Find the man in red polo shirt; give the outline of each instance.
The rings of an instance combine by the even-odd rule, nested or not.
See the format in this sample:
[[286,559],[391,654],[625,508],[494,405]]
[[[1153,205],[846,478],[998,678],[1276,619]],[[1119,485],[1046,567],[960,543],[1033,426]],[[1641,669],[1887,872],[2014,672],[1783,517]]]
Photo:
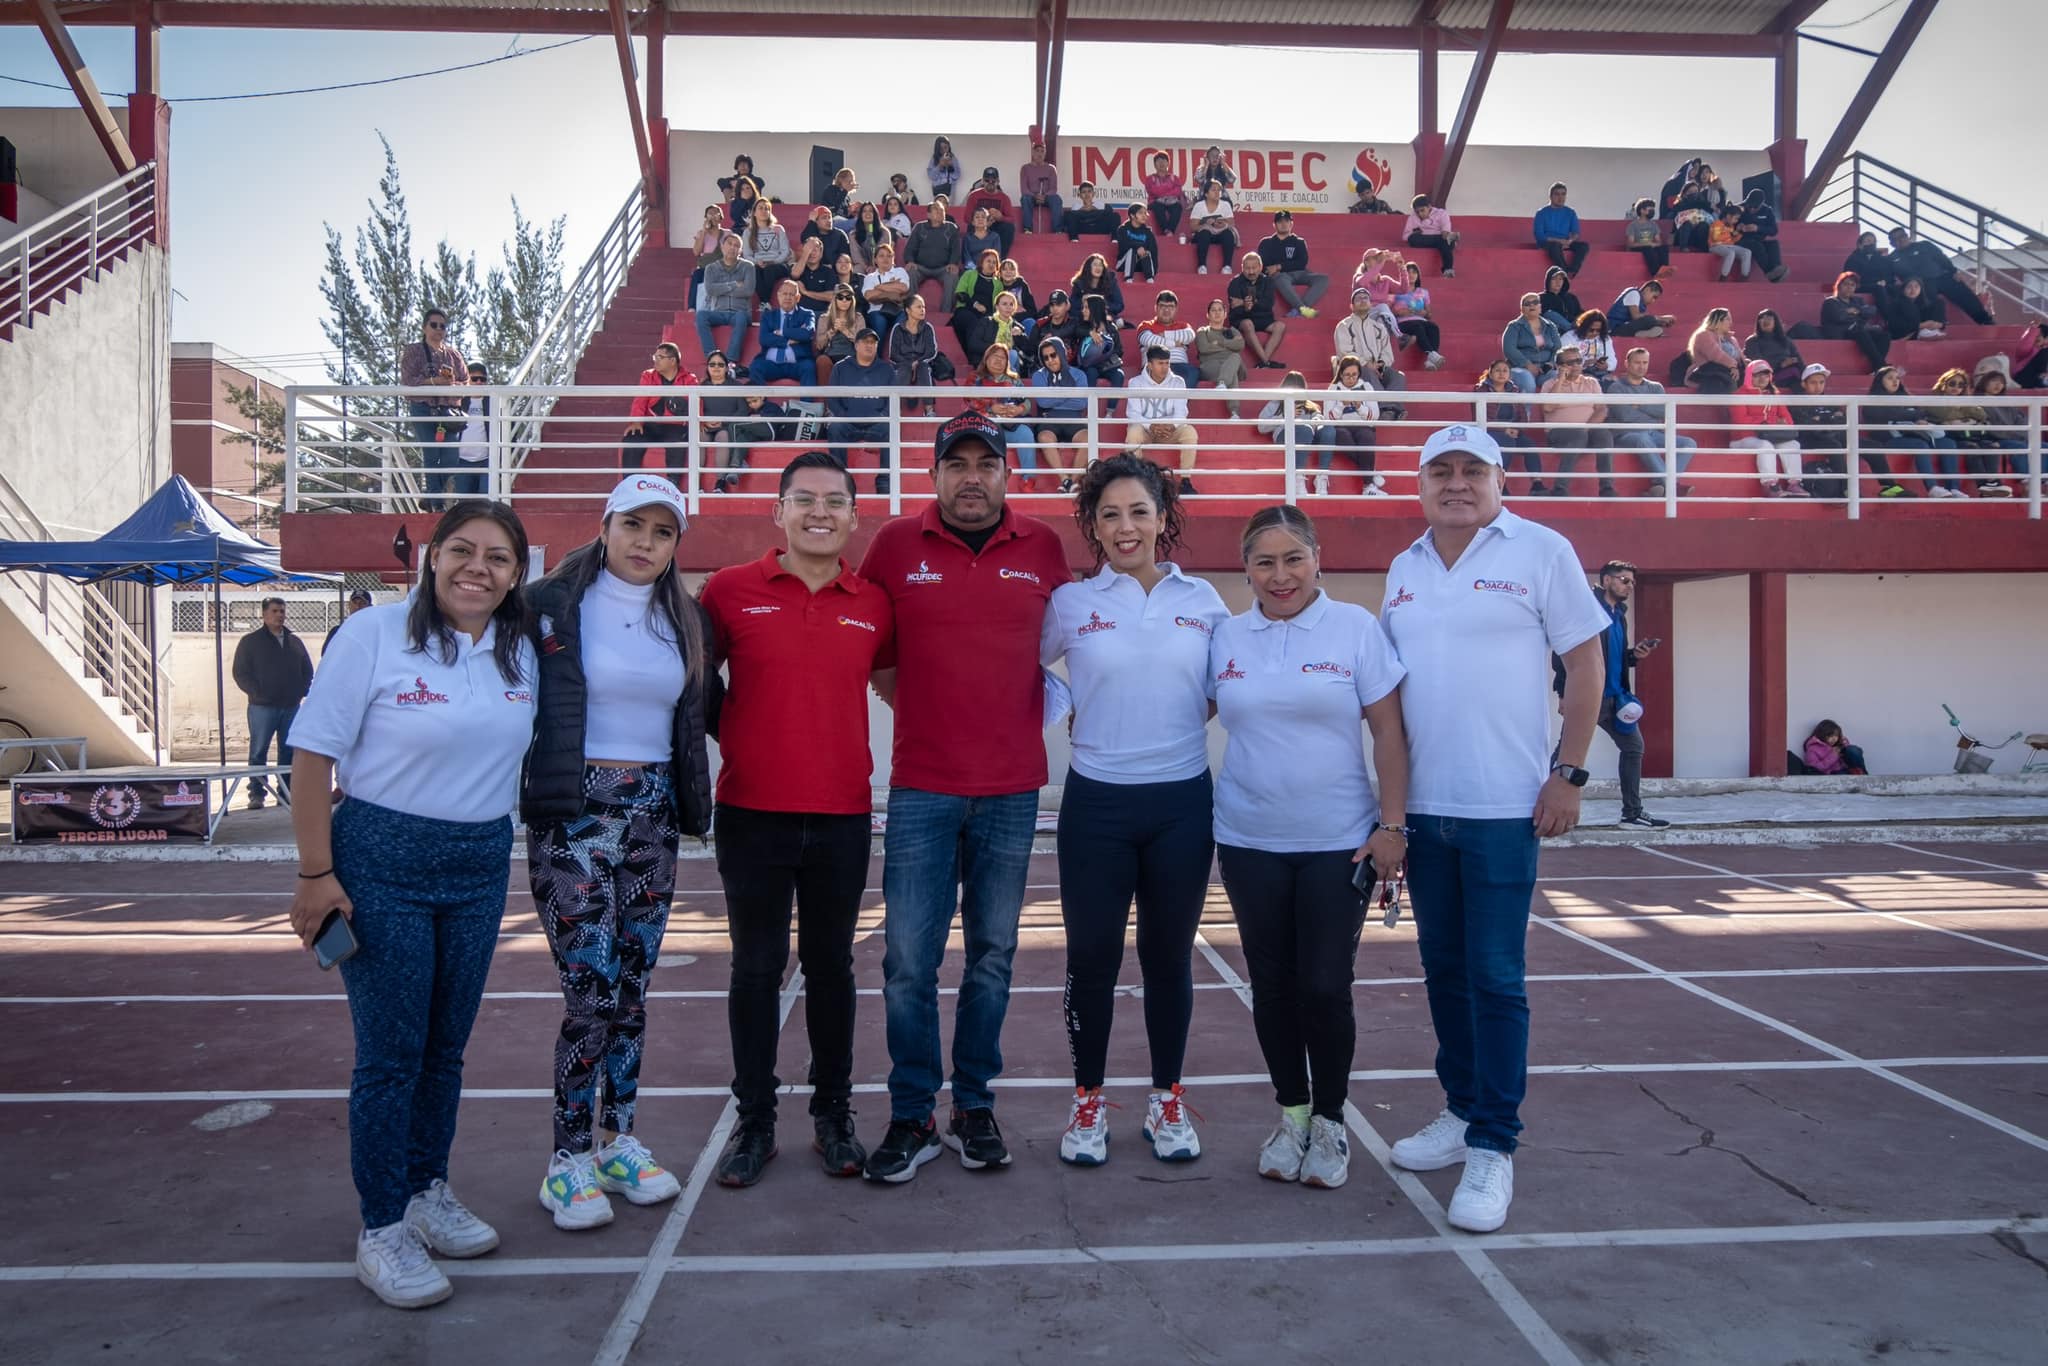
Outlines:
[[[865,1168],[869,1180],[907,1183],[944,1142],[969,1170],[1000,1170],[1011,1162],[993,1113],[992,1079],[1001,1071],[1001,1037],[1040,789],[1047,780],[1039,635],[1051,591],[1072,577],[1059,538],[1048,524],[1006,510],[1007,451],[1001,428],[980,413],[967,412],[943,424],[936,437],[933,472],[936,506],[883,526],[862,562],[861,576],[887,594],[895,607],[897,668],[877,675],[877,689],[896,709],[885,849],[885,988],[892,1121]],[[938,1008],[938,972],[957,903],[966,955],[953,1033],[950,1122],[942,1139],[933,1114],[943,1074]]]
[[728,1006],[739,1120],[714,1172],[722,1186],[751,1187],[775,1153],[779,989],[789,953],[792,899],[796,905],[798,958],[804,975],[816,1149],[829,1175],[854,1176],[867,1162],[850,1111],[855,995],[851,950],[871,849],[871,787],[867,687],[874,670],[891,662],[893,610],[887,593],[853,573],[840,556],[857,521],[852,477],[830,454],[810,451],[784,468],[772,520],[785,532],[787,548],[713,574],[701,594],[729,683],[716,734],[722,755],[713,828],[733,950]]

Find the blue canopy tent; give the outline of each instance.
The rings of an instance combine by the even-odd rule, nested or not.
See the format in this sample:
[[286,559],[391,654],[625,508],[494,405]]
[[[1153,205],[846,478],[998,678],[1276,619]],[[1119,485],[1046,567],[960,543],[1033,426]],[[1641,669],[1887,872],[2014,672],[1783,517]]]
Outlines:
[[[224,661],[223,626],[219,588],[224,583],[248,586],[272,583],[338,582],[337,576],[291,572],[282,568],[277,548],[248,535],[223,516],[183,476],[173,475],[128,519],[98,538],[80,541],[0,541],[0,572],[35,572],[59,575],[82,583],[135,582],[151,587],[212,583],[215,587],[214,627],[217,673]],[[156,684],[157,630],[153,598],[148,619],[153,712],[159,714],[151,736],[160,763],[162,722]],[[217,680],[221,764],[226,765],[224,681]]]

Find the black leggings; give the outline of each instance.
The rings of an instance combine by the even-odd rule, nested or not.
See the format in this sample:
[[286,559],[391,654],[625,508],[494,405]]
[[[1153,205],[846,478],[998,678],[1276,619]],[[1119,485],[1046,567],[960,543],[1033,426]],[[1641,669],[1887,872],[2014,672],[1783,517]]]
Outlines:
[[1163,1091],[1180,1081],[1192,1011],[1191,953],[1206,896],[1212,851],[1212,785],[1208,772],[1180,781],[1128,785],[1103,782],[1069,770],[1061,803],[1057,839],[1063,919],[1068,951],[1064,1009],[1077,1086],[1093,1088],[1103,1085],[1116,986],[1133,897],[1137,906],[1137,950],[1143,984],[1143,1002],[1154,1086]]
[[1441,331],[1439,326],[1428,318],[1408,317],[1397,320],[1400,332],[1415,339],[1427,354],[1441,351]]
[[1185,206],[1181,200],[1152,201],[1149,206],[1154,223],[1159,234],[1164,235],[1176,235],[1181,222]]
[[1649,278],[1655,279],[1660,272],[1669,265],[1670,247],[1664,243],[1652,246],[1645,246],[1636,248],[1644,261]]
[[1351,885],[1353,849],[1284,854],[1219,844],[1218,857],[1222,879],[1237,923],[1252,985],[1255,1030],[1281,1107],[1310,1103],[1313,1113],[1341,1122],[1355,1046],[1354,959],[1365,915],[1364,901]]
[[1218,232],[1198,229],[1191,237],[1197,268],[1205,268],[1212,245],[1216,247],[1222,259],[1221,263],[1226,270],[1234,264],[1238,243],[1237,234],[1231,228]]
[[1455,248],[1442,234],[1410,233],[1406,240],[1410,247],[1434,247],[1438,253],[1442,272],[1454,269]]

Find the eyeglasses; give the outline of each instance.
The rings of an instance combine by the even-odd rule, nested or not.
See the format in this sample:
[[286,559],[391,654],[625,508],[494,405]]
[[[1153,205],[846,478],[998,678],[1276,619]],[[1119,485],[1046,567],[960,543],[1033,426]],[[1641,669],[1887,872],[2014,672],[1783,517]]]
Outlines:
[[1582,361],[1578,359],[1560,359],[1558,363],[1562,367],[1578,367],[1582,365]]
[[853,498],[845,494],[829,494],[821,497],[807,493],[795,493],[781,496],[779,501],[799,513],[807,513],[816,509],[821,505],[828,511],[836,513],[848,511],[854,506]]
[[429,321],[425,325],[425,330],[432,331],[440,331],[445,329],[445,323]]
[[484,373],[473,372],[468,375],[469,380],[474,383],[481,383],[486,382],[487,377]]
[[727,368],[727,362],[723,360],[719,360],[713,359],[706,362],[708,368]]

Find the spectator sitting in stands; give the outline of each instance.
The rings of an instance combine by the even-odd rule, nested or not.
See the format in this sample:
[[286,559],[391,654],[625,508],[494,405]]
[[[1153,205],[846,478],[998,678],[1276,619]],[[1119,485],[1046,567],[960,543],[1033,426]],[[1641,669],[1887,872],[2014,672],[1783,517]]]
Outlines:
[[1333,339],[1333,358],[1347,354],[1359,357],[1364,366],[1367,380],[1383,390],[1406,390],[1406,376],[1397,368],[1395,335],[1387,326],[1382,315],[1372,310],[1369,290],[1354,289],[1351,296],[1351,312],[1336,324]]
[[775,287],[792,274],[792,249],[786,230],[779,224],[770,201],[763,199],[756,201],[753,214],[742,233],[742,255],[754,264],[756,272],[756,297],[763,304],[773,298]]
[[799,423],[782,404],[759,396],[750,396],[743,400],[744,416],[728,425],[728,439],[737,444],[726,450],[725,472],[713,490],[728,492],[737,487],[739,476],[735,471],[743,469],[750,463],[750,445],[794,440]]
[[[1810,496],[1822,498],[1844,497],[1847,471],[1846,456],[1846,409],[1831,403],[1792,408],[1794,431],[1801,447],[1804,482]],[[1826,395],[1830,370],[1817,363],[1803,367],[1798,385],[1803,395],[1817,398]],[[1881,475],[1889,472],[1884,456],[1870,451],[1865,458],[1876,462],[1874,467]]]
[[1110,316],[1120,319],[1125,311],[1125,302],[1115,273],[1110,270],[1105,256],[1099,253],[1090,253],[1069,283],[1070,296],[1076,300],[1084,300],[1091,295],[1099,295],[1104,298]]
[[1986,325],[1995,321],[1981,299],[1958,279],[1953,263],[1946,253],[1932,243],[1916,239],[1906,228],[1891,229],[1889,237],[1892,247],[1891,261],[1894,273],[1900,279],[1918,277],[1927,288],[1941,299],[1956,305],[1976,324]]
[[1561,333],[1543,314],[1543,296],[1532,293],[1523,295],[1520,302],[1520,316],[1505,327],[1502,337],[1502,352],[1509,364],[1515,385],[1524,393],[1533,393],[1555,368],[1557,351],[1561,343]]
[[835,366],[853,360],[857,336],[866,326],[857,295],[847,286],[835,289],[833,300],[825,312],[818,316],[812,343],[820,384],[829,383]]
[[[1223,299],[1212,299],[1206,304],[1206,325],[1196,332],[1195,347],[1199,376],[1222,389],[1242,388],[1246,382],[1243,354],[1246,344],[1243,335],[1228,322],[1228,306]],[[1232,419],[1239,417],[1239,404],[1230,400],[1226,406]]]
[[1625,228],[1625,242],[1627,247],[1638,252],[1644,261],[1647,273],[1651,279],[1659,278],[1669,270],[1670,247],[1665,238],[1663,227],[1657,216],[1657,202],[1647,198],[1636,200],[1632,210],[1632,216]]
[[866,302],[861,290],[863,274],[856,265],[855,258],[849,254],[834,263],[834,284],[835,294],[841,290],[849,291],[853,294],[857,310],[864,314],[866,307]]
[[1158,224],[1159,229],[1169,234],[1177,234],[1187,202],[1185,181],[1170,171],[1171,159],[1167,153],[1158,153],[1153,160],[1153,172],[1142,179],[1151,218]]
[[933,279],[940,280],[943,299],[950,300],[960,275],[963,258],[959,226],[947,218],[947,201],[940,197],[927,206],[926,220],[911,232],[906,248],[906,269],[910,277],[913,292],[920,292],[923,282]]
[[883,197],[881,209],[882,220],[893,236],[898,247],[902,247],[914,231],[914,225],[907,211],[908,201],[896,194],[892,193]]
[[[744,466],[744,459],[737,459],[731,425],[747,414],[746,402],[738,397],[707,393],[699,399],[700,422],[699,437],[706,462],[715,473],[712,492],[725,493],[737,484],[738,475],[732,471]],[[712,350],[705,357],[707,388],[730,388],[737,384],[728,358],[722,351]]]
[[[1110,310],[1108,298],[1099,293],[1080,295],[1080,317],[1086,330],[1077,357],[1077,367],[1090,387],[1098,384],[1113,388],[1122,388],[1126,385],[1121,324]],[[1118,412],[1118,401],[1113,397],[1105,400],[1104,412],[1113,418]]]
[[[1060,492],[1072,493],[1075,486],[1074,474],[1087,464],[1086,381],[1070,363],[1066,344],[1058,336],[1044,336],[1036,345],[1037,365],[1031,377],[1036,417],[1034,428],[1036,442],[1049,471],[1060,478]],[[1062,459],[1062,445],[1071,449],[1071,459]]]
[[997,293],[991,344],[1003,346],[1009,353],[1009,368],[1022,377],[1026,368],[1023,361],[1029,346],[1032,319],[1020,313],[1017,297],[1006,289]]
[[2016,346],[2014,360],[2013,385],[2022,388],[2040,388],[2048,374],[2048,324],[2035,319],[2029,322],[2023,330]]
[[1419,194],[1413,197],[1403,230],[1404,240],[1409,247],[1433,247],[1439,255],[1441,276],[1447,279],[1455,277],[1454,263],[1456,246],[1461,235],[1453,230],[1451,217],[1443,207],[1434,205],[1427,194]]
[[706,265],[703,286],[703,304],[694,315],[694,326],[703,352],[707,354],[716,348],[714,329],[721,326],[729,327],[730,344],[728,351],[735,365],[739,363],[751,319],[755,293],[756,271],[752,263],[743,259],[741,237],[735,232],[728,232],[720,242],[719,256]]
[[1309,253],[1306,241],[1294,232],[1293,213],[1282,208],[1272,215],[1273,232],[1259,241],[1258,252],[1278,295],[1292,313],[1310,321],[1318,315],[1315,305],[1329,287],[1329,277],[1309,270]]
[[[1030,491],[1037,465],[1031,426],[1032,403],[1019,391],[999,395],[969,396],[965,408],[983,413],[1003,428],[1008,448],[1016,456],[1021,488]],[[1008,366],[1008,353],[1001,345],[991,344],[982,353],[968,388],[1020,391],[1024,381]]]
[[986,211],[989,228],[998,238],[1001,251],[1007,256],[1013,249],[1017,226],[1018,209],[1015,203],[1000,185],[999,170],[992,165],[984,168],[981,180],[967,192],[965,206],[971,217],[976,211]]
[[1178,298],[1171,290],[1158,292],[1155,301],[1155,315],[1139,325],[1138,344],[1148,356],[1154,347],[1163,347],[1169,352],[1169,370],[1181,378],[1187,388],[1194,389],[1201,381],[1200,367],[1189,359],[1189,350],[1195,344],[1196,332],[1193,326],[1178,317]]
[[1125,436],[1125,449],[1136,453],[1151,445],[1173,445],[1179,447],[1179,491],[1186,496],[1197,492],[1191,476],[1196,461],[1198,433],[1189,423],[1185,381],[1170,369],[1170,354],[1163,345],[1147,348],[1145,372],[1131,379],[1128,387],[1135,391],[1131,396],[1128,411],[1130,421]]
[[1556,353],[1556,372],[1543,382],[1539,392],[1552,398],[1543,404],[1531,406],[1543,419],[1552,449],[1557,453],[1557,477],[1548,491],[1556,497],[1577,493],[1567,479],[1586,450],[1595,452],[1599,497],[1616,497],[1609,435],[1603,425],[1605,402],[1600,383],[1583,373],[1582,356],[1576,347],[1561,344]]
[[1858,276],[1844,271],[1836,278],[1832,293],[1822,304],[1820,328],[1823,337],[1830,340],[1853,340],[1863,353],[1874,372],[1884,366],[1891,343],[1889,331],[1879,319],[1877,306],[1858,298]]
[[1855,248],[1845,261],[1842,272],[1856,276],[1859,283],[1858,292],[1868,295],[1875,301],[1881,301],[1893,282],[1893,263],[1890,253],[1880,247],[1875,233],[1865,232],[1859,235]]
[[865,301],[869,324],[885,342],[900,317],[904,307],[912,292],[908,272],[895,264],[895,251],[892,245],[884,243],[877,247],[874,269],[863,278],[860,291]]
[[[1655,478],[1657,496],[1668,496],[1670,481],[1681,479],[1697,453],[1693,437],[1675,434],[1675,453],[1667,450],[1665,425],[1668,404],[1660,400],[1666,391],[1662,384],[1649,378],[1651,356],[1647,348],[1635,347],[1626,352],[1621,373],[1610,378],[1603,386],[1608,398],[1606,421],[1610,424],[1612,444],[1618,449],[1632,451]],[[1691,492],[1691,485],[1679,481],[1676,494],[1683,496]]]
[[702,226],[692,241],[691,250],[698,261],[691,276],[686,308],[694,310],[702,306],[701,287],[705,264],[718,253],[719,245],[726,231],[727,211],[723,204],[705,207]]
[[1926,416],[1942,429],[1957,448],[1963,467],[1972,477],[1979,497],[2011,497],[2012,490],[1999,479],[2003,465],[1996,444],[1984,441],[1990,420],[1983,406],[1965,401],[1971,396],[1971,379],[1959,368],[1952,368],[1938,377],[1933,388],[1933,396],[1941,401],[1928,405]]
[[[1275,357],[1288,324],[1277,319],[1274,312],[1276,295],[1272,281],[1265,275],[1263,262],[1256,251],[1247,251],[1240,259],[1240,274],[1228,285],[1227,296],[1230,304],[1227,320],[1243,336],[1256,368],[1285,369]],[[1261,344],[1259,332],[1268,334]]]
[[1475,418],[1501,446],[1505,471],[1511,472],[1516,458],[1513,452],[1519,450],[1526,469],[1534,478],[1528,491],[1532,496],[1545,494],[1541,456],[1528,421],[1525,405],[1504,396],[1513,395],[1518,400],[1522,390],[1515,383],[1508,361],[1504,358],[1493,361],[1474,387],[1474,392],[1488,397],[1475,406]]
[[1355,269],[1351,282],[1352,290],[1363,288],[1369,292],[1372,312],[1381,318],[1390,333],[1397,337],[1399,345],[1406,346],[1409,339],[1399,330],[1399,321],[1391,307],[1392,298],[1408,286],[1405,264],[1398,252],[1389,249],[1369,247],[1362,252],[1359,266]]
[[[928,307],[920,294],[909,296],[897,325],[890,330],[887,346],[889,362],[895,367],[898,384],[905,387],[930,387],[938,382],[934,372],[938,351],[935,330],[927,323]],[[906,400],[905,411],[911,413],[934,410],[936,406],[932,398]]]
[[785,280],[778,288],[774,307],[762,309],[759,326],[760,355],[749,370],[749,381],[755,384],[764,384],[783,379],[793,379],[807,391],[817,387],[818,371],[813,349],[813,341],[817,327],[817,314],[799,304],[800,294],[795,280]]
[[[1865,425],[1862,436],[1862,448],[1909,455],[1922,486],[1922,496],[1939,499],[1965,497],[1959,486],[1960,459],[1953,440],[1917,406],[1869,406],[1862,409]],[[1869,394],[1882,397],[1905,396],[1904,372],[1896,366],[1884,366],[1873,375]],[[1940,475],[1936,474],[1936,452],[1940,452]]]
[[1080,318],[1078,310],[1073,306],[1072,297],[1066,289],[1055,289],[1050,296],[1033,332],[1040,346],[1047,337],[1058,337],[1065,347],[1070,369],[1074,368],[1087,330]]
[[1231,272],[1230,263],[1237,253],[1239,238],[1233,225],[1234,210],[1230,203],[1222,199],[1220,183],[1212,182],[1204,189],[1204,197],[1194,205],[1191,215],[1192,239],[1198,275],[1209,274],[1207,259],[1212,246],[1218,248],[1222,273],[1228,276]]
[[[1275,398],[1264,404],[1255,423],[1255,430],[1284,447],[1292,435],[1295,453],[1290,495],[1298,498],[1303,491],[1302,472],[1314,469],[1313,491],[1320,496],[1328,495],[1333,457],[1331,427],[1320,402],[1304,394],[1300,399]],[[1299,371],[1288,370],[1278,386],[1286,390],[1307,391],[1306,379]]]
[[1781,390],[1787,390],[1799,383],[1806,364],[1775,310],[1763,309],[1757,314],[1754,332],[1743,343],[1743,355],[1750,360],[1763,360],[1771,363],[1775,385]]
[[739,182],[742,178],[751,179],[758,193],[765,189],[765,179],[755,171],[753,158],[743,153],[735,156],[732,165],[733,175],[719,178],[716,183],[728,205],[739,195]]
[[1207,185],[1214,183],[1220,185],[1224,199],[1232,199],[1231,192],[1236,183],[1236,177],[1225,161],[1219,145],[1211,145],[1206,150],[1203,162],[1194,175],[1191,186],[1193,197],[1200,198],[1205,192]]
[[1096,187],[1092,181],[1081,181],[1077,187],[1078,204],[1067,208],[1063,214],[1061,224],[1070,241],[1077,241],[1084,235],[1113,236],[1120,222],[1116,210],[1096,205]]
[[1748,193],[1740,207],[1739,229],[1742,244],[1748,248],[1768,280],[1774,283],[1783,279],[1788,269],[1784,266],[1778,240],[1779,222],[1777,214],[1768,204],[1763,189],[1753,189]]
[[879,209],[873,202],[863,201],[853,209],[853,226],[848,230],[853,255],[863,271],[873,269],[877,250],[884,245],[894,246],[894,235],[882,220]]
[[1687,159],[1678,169],[1676,173],[1663,184],[1657,200],[1657,216],[1660,221],[1669,222],[1676,218],[1685,189],[1692,184],[1700,159],[1695,157]]
[[[834,365],[825,401],[831,454],[843,465],[851,465],[849,450],[854,447],[872,449],[885,466],[891,442],[889,389],[897,377],[894,367],[879,358],[880,339],[874,329],[862,327],[856,335],[852,359]],[[886,469],[876,475],[875,492],[886,495],[891,481]]]
[[1944,336],[1943,309],[1940,302],[1927,293],[1921,280],[1910,276],[1903,279],[1896,288],[1888,290],[1881,303],[1888,334],[1893,341],[1910,340],[1938,340]]
[[[636,397],[632,402],[621,453],[621,469],[644,469],[648,449],[661,449],[665,467],[672,479],[679,478],[688,464],[688,422],[665,420],[687,416],[688,400],[672,390],[696,386],[696,376],[682,369],[680,349],[666,340],[655,347],[651,367],[643,371],[638,384],[653,387],[657,392]],[[479,490],[470,496],[482,496]]]
[[1033,142],[1031,149],[1031,159],[1020,172],[1020,190],[1019,213],[1024,233],[1035,233],[1038,210],[1042,208],[1046,211],[1048,232],[1062,232],[1063,204],[1058,192],[1058,170],[1047,159],[1047,151],[1044,142]]
[[1824,718],[1814,728],[1804,746],[1804,760],[1808,767],[1819,775],[1864,775],[1868,772],[1864,753],[1859,746],[1848,743],[1839,724]]
[[1728,309],[1718,307],[1710,310],[1688,340],[1686,383],[1696,391],[1708,394],[1729,394],[1734,392],[1744,363],[1739,343],[1735,340],[1732,329],[1732,315]]
[[1709,229],[1708,251],[1720,260],[1719,280],[1727,280],[1736,266],[1740,266],[1742,279],[1746,281],[1750,276],[1753,257],[1750,249],[1742,244],[1740,230],[1741,210],[1735,206],[1727,206]]
[[998,277],[1001,288],[1015,295],[1019,311],[1028,318],[1035,318],[1040,311],[1030,285],[1022,276],[1017,261],[1005,257],[999,264]]
[[1651,310],[1664,293],[1662,284],[1653,279],[1623,291],[1616,298],[1607,313],[1610,334],[1619,337],[1659,337],[1676,323],[1675,316],[1654,314]]
[[984,206],[970,210],[968,227],[961,240],[962,264],[975,263],[986,251],[995,251],[999,259],[1008,249],[1000,234],[995,229],[988,210]]
[[981,357],[994,340],[996,301],[1002,291],[1000,281],[1000,255],[994,247],[981,251],[975,267],[961,276],[953,292],[952,326],[963,355]]
[[[1379,403],[1370,397],[1375,388],[1365,376],[1361,357],[1344,353],[1335,359],[1326,410],[1330,451],[1350,450],[1361,473],[1368,476],[1363,491],[1367,496],[1386,496],[1384,477],[1375,471],[1377,438],[1375,426],[1380,416]],[[1328,493],[1327,477],[1318,477],[1318,493]]]
[[1620,370],[1620,364],[1612,338],[1608,335],[1606,314],[1594,309],[1586,309],[1578,316],[1574,327],[1560,337],[1560,349],[1576,346],[1581,353],[1583,374],[1601,384]]
[[1787,407],[1776,400],[1778,394],[1770,361],[1754,359],[1746,365],[1745,382],[1736,394],[1750,401],[1734,406],[1729,421],[1750,434],[1730,441],[1730,448],[1754,451],[1765,498],[1810,497],[1803,481],[1803,459],[1793,420]]
[[1159,242],[1148,222],[1148,208],[1144,205],[1133,205],[1125,222],[1112,234],[1112,252],[1115,256],[1125,283],[1131,282],[1135,274],[1142,273],[1147,281],[1153,280],[1158,273]]
[[1577,318],[1586,310],[1571,288],[1571,277],[1563,268],[1552,266],[1546,273],[1541,294],[1544,318],[1557,328],[1560,333],[1571,330],[1576,324]]
[[1425,371],[1439,370],[1445,362],[1441,352],[1441,330],[1431,317],[1431,292],[1423,285],[1419,266],[1410,260],[1404,264],[1406,287],[1391,297],[1390,304],[1401,336],[1414,341],[1425,353]]
[[821,204],[813,208],[809,220],[800,234],[800,240],[816,239],[821,243],[823,265],[832,266],[842,256],[851,254],[853,249],[849,235],[834,222],[831,209]]
[[757,182],[750,177],[739,177],[735,184],[733,196],[727,207],[729,225],[736,231],[744,226],[751,218],[755,202],[762,197]]
[[1567,186],[1558,181],[1550,187],[1548,204],[1535,214],[1532,225],[1535,242],[1550,258],[1553,264],[1575,277],[1590,251],[1590,246],[1581,239],[1579,215],[1567,205]]
[[[885,206],[888,198],[892,196],[898,199],[904,207],[920,207],[920,201],[909,185],[907,174],[900,172],[892,173],[889,180],[890,189],[884,200]],[[903,234],[909,233],[907,227]]]
[[801,304],[820,317],[829,306],[837,285],[838,275],[834,266],[826,263],[823,258],[824,242],[813,236],[800,242],[794,263],[792,277],[799,286]]
[[1382,199],[1369,181],[1360,181],[1356,187],[1356,196],[1353,203],[1347,207],[1347,213],[1364,214],[1393,214],[1399,211]]
[[960,163],[948,137],[940,136],[934,138],[932,155],[925,172],[934,199],[952,200],[961,175]]
[[836,173],[821,202],[823,206],[831,210],[833,225],[850,234],[854,223],[854,211],[859,203],[856,173],[849,167],[842,167]]
[[1981,452],[1994,452],[1982,472],[1989,475],[1990,483],[1980,483],[1979,496],[2008,497],[2012,492],[1999,480],[2007,463],[2023,479],[2031,474],[2031,461],[2024,432],[2025,414],[2023,409],[1990,401],[2004,397],[2010,387],[2006,373],[1995,365],[1980,361],[1972,388],[1975,394],[1986,401],[1982,406],[1985,422],[1970,435],[1966,444]]

